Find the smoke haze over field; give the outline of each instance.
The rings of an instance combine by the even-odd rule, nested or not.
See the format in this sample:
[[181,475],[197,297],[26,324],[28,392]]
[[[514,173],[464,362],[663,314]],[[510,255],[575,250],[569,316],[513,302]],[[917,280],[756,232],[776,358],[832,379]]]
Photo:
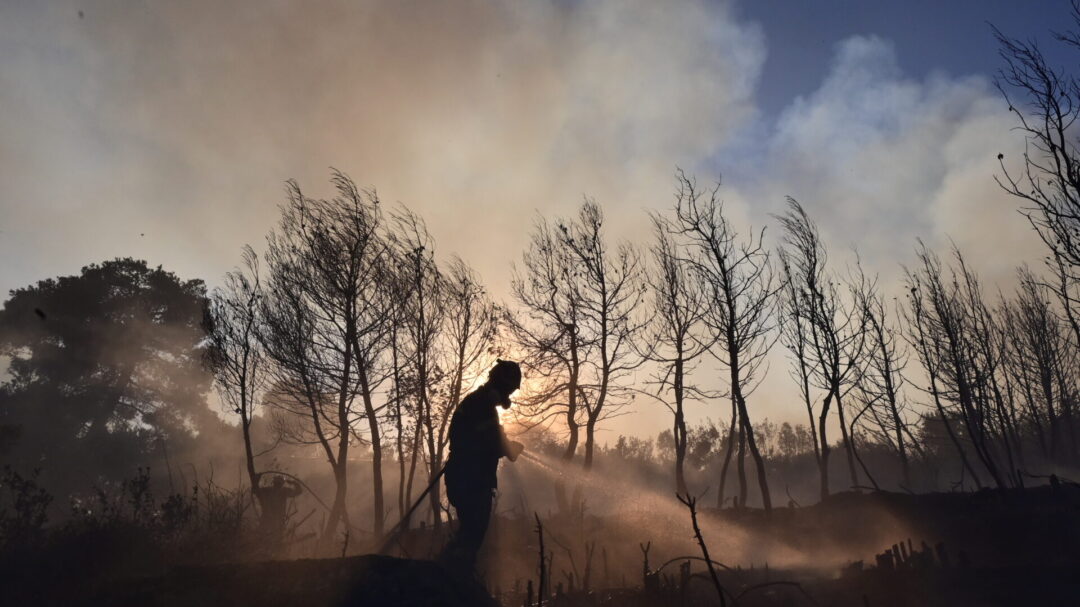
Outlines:
[[[428,220],[443,255],[458,254],[477,269],[495,298],[508,298],[511,264],[523,251],[535,212],[567,216],[587,194],[604,206],[611,236],[642,242],[650,235],[646,210],[670,206],[677,165],[706,183],[724,176],[724,197],[736,226],[766,225],[791,194],[818,220],[837,258],[857,246],[867,269],[892,285],[920,236],[937,249],[954,239],[988,281],[1006,285],[1018,260],[1038,261],[1042,249],[1009,198],[993,184],[997,152],[1016,162],[1023,144],[987,74],[906,74],[899,66],[900,47],[870,31],[838,41],[825,77],[811,94],[781,101],[760,99],[765,58],[785,40],[769,38],[768,24],[742,18],[737,4],[691,0],[675,3],[605,0],[597,2],[341,2],[11,3],[0,6],[0,182],[0,291],[71,272],[89,262],[120,256],[144,258],[188,278],[204,277],[211,286],[238,261],[242,244],[260,245],[277,216],[284,179],[295,178],[314,196],[324,195],[330,165],[377,189],[386,203],[403,202]],[[775,364],[754,416],[801,419],[784,368]],[[613,428],[652,434],[666,412],[659,407],[617,420]]]

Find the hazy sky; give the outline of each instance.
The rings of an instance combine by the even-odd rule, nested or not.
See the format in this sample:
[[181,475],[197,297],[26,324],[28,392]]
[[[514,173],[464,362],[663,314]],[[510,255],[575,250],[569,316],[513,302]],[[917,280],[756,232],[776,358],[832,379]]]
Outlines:
[[[497,298],[506,294],[511,262],[520,256],[535,213],[570,214],[587,193],[605,206],[612,237],[641,239],[649,232],[645,210],[668,207],[677,165],[709,182],[723,176],[725,198],[733,217],[762,226],[792,194],[817,218],[836,252],[857,247],[867,267],[894,281],[919,236],[935,247],[954,239],[990,282],[1005,281],[1020,260],[1039,260],[1040,249],[1010,200],[992,182],[998,151],[1015,160],[1022,146],[991,79],[999,64],[988,21],[1019,37],[1041,36],[1069,22],[1066,2],[860,2],[836,0],[727,2],[631,0],[571,1],[454,1],[50,2],[2,0],[0,9],[0,292],[116,256],[134,256],[213,284],[237,262],[242,244],[260,245],[276,217],[284,180],[296,177],[311,195],[328,194],[329,166],[340,168],[390,202],[403,202],[427,218],[443,254],[457,253],[477,268]],[[801,419],[783,368],[775,368],[762,394],[771,417]],[[645,414],[618,424],[632,429],[660,418]],[[1053,53],[1052,60],[1071,65],[1076,58]]]

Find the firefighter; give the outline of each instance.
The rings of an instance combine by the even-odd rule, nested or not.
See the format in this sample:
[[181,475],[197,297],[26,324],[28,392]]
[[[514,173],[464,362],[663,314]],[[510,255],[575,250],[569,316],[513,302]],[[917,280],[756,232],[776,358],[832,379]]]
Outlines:
[[505,457],[514,462],[523,450],[523,444],[508,440],[499,422],[498,406],[508,409],[511,405],[510,396],[520,387],[522,375],[518,363],[499,359],[489,373],[487,382],[462,400],[453,414],[449,432],[450,451],[445,472],[445,481],[448,500],[455,509],[459,523],[458,530],[443,553],[443,561],[457,568],[472,571],[490,521],[493,497],[497,484],[497,469],[500,458]]

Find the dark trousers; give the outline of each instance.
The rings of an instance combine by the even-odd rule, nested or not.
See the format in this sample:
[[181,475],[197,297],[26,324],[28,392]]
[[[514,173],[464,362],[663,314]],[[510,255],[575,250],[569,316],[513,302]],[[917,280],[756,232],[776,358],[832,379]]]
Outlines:
[[443,561],[470,572],[474,568],[490,522],[493,493],[492,489],[483,487],[457,488],[448,487],[448,499],[455,509],[459,524],[457,531],[443,553]]

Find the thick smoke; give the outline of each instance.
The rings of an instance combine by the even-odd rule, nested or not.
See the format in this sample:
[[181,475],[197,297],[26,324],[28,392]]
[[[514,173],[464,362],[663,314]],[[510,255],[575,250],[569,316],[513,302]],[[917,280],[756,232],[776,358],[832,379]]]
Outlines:
[[[803,202],[820,223],[839,259],[848,247],[858,247],[869,272],[896,279],[918,236],[939,247],[953,237],[990,281],[1008,278],[1016,259],[1034,259],[1038,247],[1010,201],[992,183],[998,151],[1017,159],[1019,142],[1001,101],[986,78],[936,75],[919,82],[900,73],[891,44],[875,37],[855,37],[839,44],[833,68],[816,92],[795,100],[776,118],[759,114],[754,96],[769,41],[758,24],[737,21],[728,3],[690,0],[675,2],[476,2],[134,3],[9,3],[0,8],[0,189],[0,256],[20,260],[0,273],[0,290],[73,271],[88,261],[131,255],[213,283],[236,263],[243,243],[259,245],[275,218],[285,178],[323,185],[331,164],[378,188],[384,201],[403,201],[428,220],[443,252],[458,254],[476,268],[497,300],[507,295],[511,261],[520,256],[534,212],[568,215],[586,194],[606,207],[611,237],[648,238],[647,209],[670,205],[676,165],[710,182],[724,172],[727,208],[737,224],[765,225],[789,193]],[[786,418],[792,392],[785,374],[775,371],[760,392],[766,415]],[[655,426],[665,415],[659,407],[620,420],[620,431]]]

